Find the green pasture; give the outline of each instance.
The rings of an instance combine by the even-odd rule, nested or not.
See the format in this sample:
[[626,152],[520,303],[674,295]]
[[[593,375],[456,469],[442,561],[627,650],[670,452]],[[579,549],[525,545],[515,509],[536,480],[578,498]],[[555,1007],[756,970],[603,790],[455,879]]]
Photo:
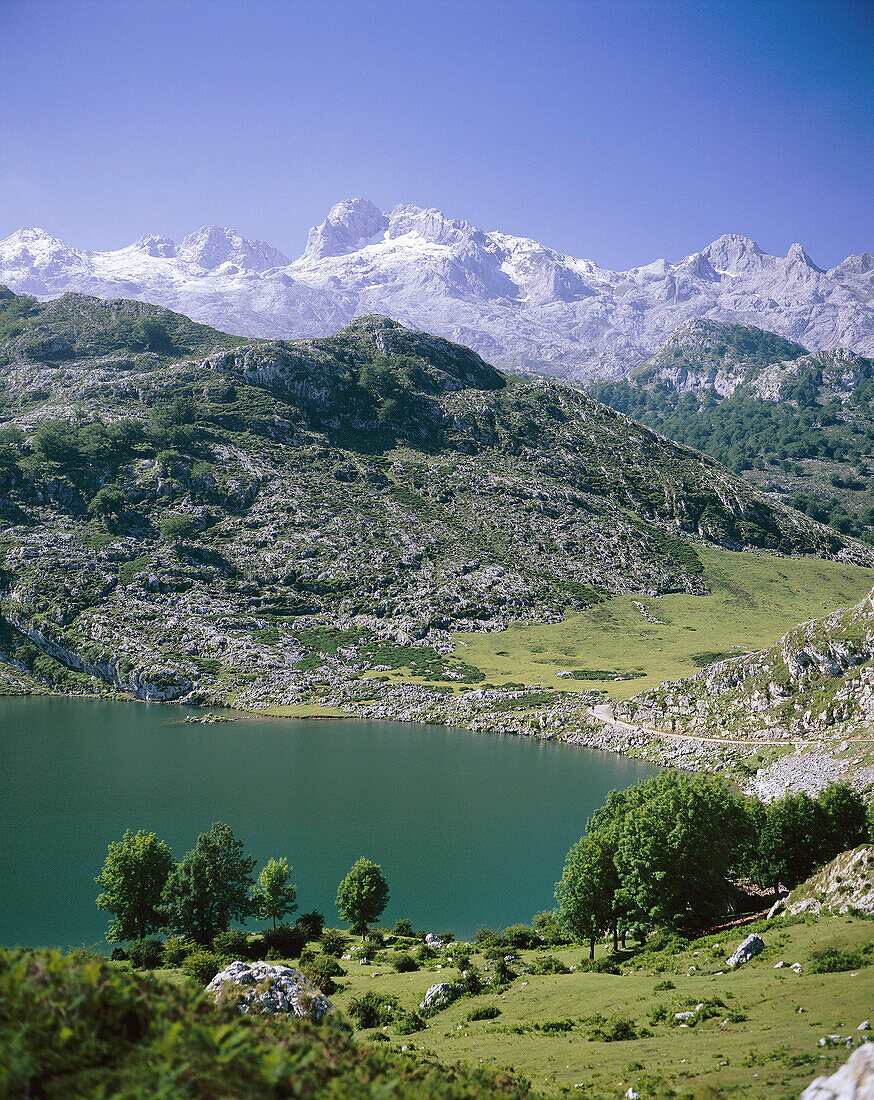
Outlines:
[[[874,922],[852,916],[811,918],[782,928],[779,921],[763,929],[766,952],[737,971],[725,970],[725,960],[750,929],[742,927],[687,944],[676,953],[630,951],[623,956],[622,974],[582,972],[550,975],[521,974],[501,992],[464,997],[426,1021],[424,1030],[400,1036],[390,1024],[378,1031],[396,1047],[409,1046],[443,1060],[511,1066],[528,1077],[539,1092],[589,1097],[621,1097],[632,1085],[645,1097],[796,1097],[816,1075],[832,1072],[849,1057],[846,1047],[820,1047],[819,1038],[830,1035],[859,1038],[858,1024],[874,1016],[874,964],[850,972],[811,974],[811,953],[824,947],[860,948],[874,941]],[[365,965],[344,961],[348,974],[334,1000],[342,1008],[367,991],[397,995],[402,1008],[415,1011],[429,985],[459,978],[450,965],[409,973],[394,973],[378,960]],[[598,1016],[631,1021],[638,1037],[618,1042],[591,1038],[591,1021]],[[712,1016],[688,1027],[675,1026],[673,1014],[716,999],[723,1003]],[[519,952],[523,964],[546,952],[575,967],[587,952],[578,947]],[[496,1019],[468,1022],[469,1011],[488,1005],[501,1010]],[[651,1023],[650,1014],[664,1004],[670,1022]],[[376,1030],[357,1033],[362,1041],[375,1038]],[[472,964],[483,968],[483,957],[473,954]],[[789,968],[800,962],[800,975]]]
[[[785,558],[765,553],[741,553],[695,547],[705,569],[709,595],[672,594],[657,598],[633,595],[615,597],[555,624],[517,624],[500,633],[457,633],[455,655],[484,672],[488,683],[520,682],[574,690],[600,687],[616,698],[626,698],[664,682],[693,674],[714,655],[740,654],[769,647],[794,625],[860,601],[874,585],[874,569],[809,558]],[[557,677],[559,671],[609,673],[604,679]]]

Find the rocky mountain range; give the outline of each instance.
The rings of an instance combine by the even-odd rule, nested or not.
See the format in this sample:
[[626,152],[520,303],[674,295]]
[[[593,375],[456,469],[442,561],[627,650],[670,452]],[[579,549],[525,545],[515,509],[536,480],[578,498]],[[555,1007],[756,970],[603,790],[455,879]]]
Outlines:
[[317,698],[368,670],[408,667],[437,685],[478,681],[483,675],[451,650],[453,630],[499,630],[514,621],[551,621],[620,593],[703,592],[707,585],[696,544],[818,555],[871,565],[874,551],[765,495],[709,458],[665,439],[573,389],[551,381],[522,381],[501,373],[468,349],[378,316],[359,318],[333,337],[296,342],[242,341],[151,305],[68,294],[44,304],[2,290],[0,297],[0,550],[1,650],[16,683],[93,691],[95,687],[145,698],[260,705]]
[[470,346],[503,369],[574,379],[622,377],[653,354],[680,325],[697,317],[761,327],[813,351],[845,348],[863,355],[874,354],[874,256],[863,251],[825,272],[795,243],[785,257],[770,256],[745,236],[728,235],[676,262],[661,259],[627,271],[615,271],[560,253],[533,240],[481,229],[433,210],[402,204],[385,213],[365,199],[356,198],[336,204],[322,223],[310,231],[304,253],[294,262],[270,245],[245,239],[233,230],[209,226],[187,236],[178,245],[164,236],[147,235],[125,248],[103,253],[73,248],[39,229],[23,228],[0,243],[0,280],[16,291],[50,298],[71,290],[107,298],[123,297],[156,303],[237,335],[295,338],[327,335],[356,317],[376,312]]

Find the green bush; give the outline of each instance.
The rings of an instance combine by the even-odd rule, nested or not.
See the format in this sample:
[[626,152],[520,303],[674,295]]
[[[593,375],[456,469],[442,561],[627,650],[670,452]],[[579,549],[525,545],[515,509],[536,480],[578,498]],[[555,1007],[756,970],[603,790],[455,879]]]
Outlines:
[[579,970],[588,972],[612,974],[616,975],[621,974],[621,970],[616,960],[608,956],[600,959],[592,960],[583,957],[579,965]]
[[163,945],[160,939],[153,937],[148,937],[130,942],[128,950],[129,957],[133,966],[139,969],[153,969],[159,966],[163,957]]
[[366,1029],[379,1027],[392,1022],[399,1007],[399,1002],[396,996],[379,993],[375,991],[368,992],[352,1000],[349,1006],[349,1013],[360,1029]]
[[226,961],[213,952],[203,948],[197,948],[184,959],[181,965],[182,971],[190,978],[202,985],[207,985],[218,972],[224,968]]
[[396,937],[410,938],[414,938],[416,934],[410,920],[406,919],[399,919],[396,923],[392,931]]
[[339,988],[334,980],[335,977],[346,976],[347,972],[333,957],[324,955],[316,955],[312,960],[301,966],[301,972],[327,996],[331,996]]
[[472,1022],[495,1019],[501,1014],[501,1010],[495,1006],[479,1006],[469,1011],[465,1017],[465,1021]]
[[418,1012],[411,1012],[400,1008],[395,1011],[394,1020],[394,1025],[396,1032],[400,1035],[408,1035],[422,1030],[425,1026],[425,1022]]
[[419,965],[412,955],[407,952],[395,952],[390,961],[395,971],[399,973],[414,972],[420,969]]
[[321,935],[325,925],[325,918],[323,914],[316,910],[302,914],[296,919],[296,927],[304,934],[307,941],[313,941],[318,940]]
[[321,939],[322,949],[325,954],[336,956],[341,956],[345,952],[349,942],[347,937],[343,932],[333,929],[327,929],[322,934]]
[[268,928],[263,934],[265,947],[275,952],[279,958],[287,958],[292,959],[300,957],[306,943],[307,937],[305,931],[299,927],[299,922],[294,926],[281,924],[274,928]]
[[459,996],[469,995],[474,996],[484,991],[487,986],[479,970],[473,967],[468,967],[454,984],[454,989]]
[[625,1041],[633,1040],[638,1038],[636,1026],[633,1020],[616,1015],[604,1022],[593,1026],[589,1029],[589,1039],[606,1042]]
[[163,961],[165,966],[172,967],[179,967],[185,959],[195,948],[195,944],[191,940],[177,935],[166,940],[164,944]]
[[508,963],[502,958],[495,961],[493,976],[493,985],[500,986],[510,984],[517,976],[516,972],[512,970]]
[[75,1097],[79,1100],[103,1100],[107,1097],[171,1097],[175,1100],[232,1097],[236,1100],[290,1100],[294,1098],[376,1100],[390,1095],[393,1100],[519,1100],[531,1094],[525,1083],[510,1074],[460,1066],[447,1069],[431,1059],[421,1061],[393,1051],[384,1043],[378,1050],[356,1042],[338,1027],[242,1016],[234,1006],[212,1006],[197,989],[144,978],[98,959],[77,963],[54,952],[0,951],[0,1093],[5,1096]]
[[870,959],[864,956],[862,950],[856,949],[844,949],[831,946],[814,951],[811,956],[811,960],[809,968],[811,973],[819,974],[826,973],[836,973],[857,970],[868,964]]
[[569,967],[560,960],[551,955],[545,955],[537,956],[530,964],[529,968],[531,974],[539,975],[556,974],[566,974],[570,973]]
[[253,958],[248,940],[247,933],[241,929],[231,929],[215,936],[213,940],[213,950],[217,955],[235,960],[248,960]]
[[529,949],[540,946],[541,941],[539,933],[524,924],[515,924],[504,930],[503,937],[504,942],[516,949]]

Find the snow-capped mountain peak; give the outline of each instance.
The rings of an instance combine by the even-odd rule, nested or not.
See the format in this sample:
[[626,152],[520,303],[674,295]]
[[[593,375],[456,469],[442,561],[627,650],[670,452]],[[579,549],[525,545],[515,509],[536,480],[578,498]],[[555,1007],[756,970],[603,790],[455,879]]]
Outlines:
[[379,312],[411,326],[466,343],[496,365],[576,378],[620,376],[650,357],[681,324],[699,318],[753,325],[779,334],[814,351],[844,346],[862,354],[874,355],[874,259],[868,251],[850,257],[829,272],[821,271],[797,243],[785,257],[768,255],[750,238],[730,233],[676,262],[662,259],[622,272],[567,255],[527,238],[482,229],[433,209],[401,203],[388,213],[361,197],[338,202],[310,233],[304,254],[293,263],[274,247],[219,226],[205,226],[176,245],[167,237],[148,234],[126,248],[108,252],[79,251],[36,228],[22,229],[0,243],[0,281],[14,290],[50,297],[71,289],[104,297],[131,297],[166,306],[227,331],[249,336],[302,337],[330,334],[355,317]]
[[212,272],[226,263],[242,271],[263,271],[274,268],[287,266],[290,261],[282,252],[265,242],[246,239],[234,230],[213,225],[204,227],[184,237],[177,250],[178,259]]
[[310,229],[302,262],[315,262],[327,257],[346,255],[360,248],[363,242],[368,242],[388,228],[389,218],[368,200],[357,197],[339,203],[332,207],[324,222]]
[[152,234],[144,234],[129,247],[133,251],[137,251],[149,256],[162,259],[175,258],[177,254],[175,243],[168,237]]

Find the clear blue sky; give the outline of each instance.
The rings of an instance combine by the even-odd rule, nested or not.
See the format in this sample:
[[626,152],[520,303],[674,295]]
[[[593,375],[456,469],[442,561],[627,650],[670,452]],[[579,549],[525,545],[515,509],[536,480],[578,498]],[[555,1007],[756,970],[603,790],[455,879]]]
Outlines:
[[0,237],[26,224],[38,225],[79,247],[117,248],[149,230],[178,238],[202,224],[219,223],[271,242],[293,258],[302,251],[307,228],[341,198],[363,194],[387,210],[399,201],[434,207],[485,227],[532,237],[614,268],[685,255],[727,231],[751,235],[767,250],[783,253],[797,239],[824,268],[874,245],[874,2],[870,0],[467,0],[359,0],[355,3],[281,0],[0,0]]

